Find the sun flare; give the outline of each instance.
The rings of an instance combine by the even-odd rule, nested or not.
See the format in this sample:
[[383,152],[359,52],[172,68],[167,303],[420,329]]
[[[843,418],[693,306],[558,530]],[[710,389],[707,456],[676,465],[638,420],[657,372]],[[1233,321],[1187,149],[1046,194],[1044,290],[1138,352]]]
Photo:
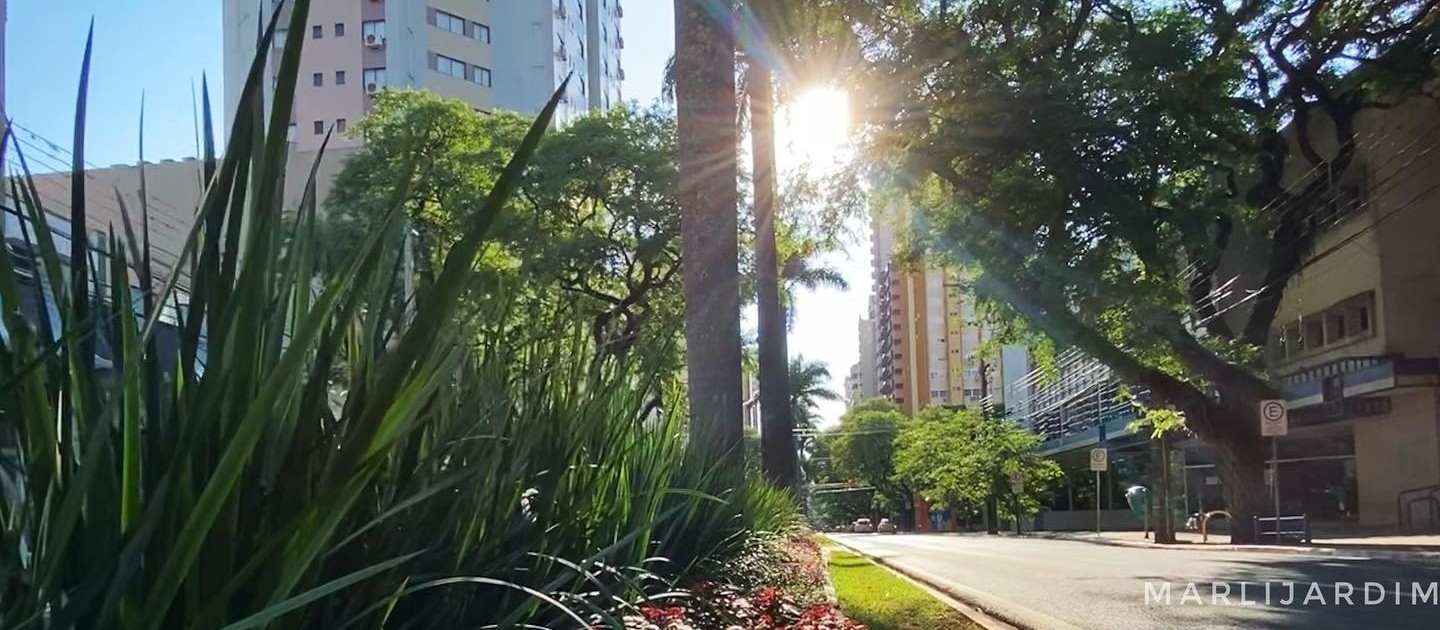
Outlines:
[[842,91],[829,87],[806,90],[784,106],[781,125],[777,131],[781,162],[790,164],[805,163],[822,166],[833,164],[842,160],[849,146],[850,118],[848,96]]

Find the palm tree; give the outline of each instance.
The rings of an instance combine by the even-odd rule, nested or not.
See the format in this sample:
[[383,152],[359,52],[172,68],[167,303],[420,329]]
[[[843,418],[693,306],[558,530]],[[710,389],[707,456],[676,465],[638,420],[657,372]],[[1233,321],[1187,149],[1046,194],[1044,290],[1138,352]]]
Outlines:
[[677,110],[677,148],[683,260],[682,271],[686,316],[685,329],[692,443],[714,458],[721,458],[738,465],[742,457],[740,298],[738,262],[738,166],[737,145],[733,17],[727,3],[713,0],[674,0],[676,51],[674,62],[674,93]]
[[[780,297],[779,264],[776,237],[776,204],[777,190],[773,84],[774,76],[768,60],[771,51],[759,37],[751,37],[746,52],[746,87],[750,112],[749,120],[752,144],[757,295],[757,325],[759,336],[759,392],[761,408],[763,471],[772,484],[798,492],[799,466],[793,435],[795,421],[786,400],[789,390],[787,383],[787,318]],[[775,23],[782,5],[772,0],[751,0],[748,4],[749,16],[764,15],[770,18],[760,23]]]
[[819,419],[818,410],[820,401],[841,401],[841,395],[828,387],[832,377],[826,365],[820,362],[806,359],[800,356],[790,359],[789,368],[789,408],[797,428],[811,430],[815,429],[815,422]]
[[787,330],[792,318],[782,303],[781,271],[776,238],[778,184],[776,177],[775,121],[776,88],[788,82],[803,83],[815,79],[814,59],[838,62],[835,33],[848,33],[838,16],[815,5],[791,0],[745,0],[740,24],[745,58],[745,89],[749,107],[749,119],[752,144],[759,357],[759,388],[762,418],[762,458],[765,475],[777,486],[799,491],[799,462],[794,446],[793,430],[798,421],[782,401],[791,388],[786,384]]

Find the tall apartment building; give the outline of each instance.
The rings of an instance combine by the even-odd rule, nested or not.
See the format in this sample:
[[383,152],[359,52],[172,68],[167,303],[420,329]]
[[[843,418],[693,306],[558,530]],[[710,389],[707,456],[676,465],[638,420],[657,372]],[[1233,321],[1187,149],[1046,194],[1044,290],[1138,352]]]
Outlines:
[[494,49],[504,52],[494,56],[494,108],[518,111],[538,111],[567,76],[573,76],[558,113],[561,120],[588,110],[604,110],[622,102],[621,86],[624,76],[621,58],[624,42],[621,32],[622,5],[620,0],[506,0],[487,4],[493,23]]
[[[338,133],[365,114],[373,92],[389,87],[420,88],[463,100],[482,112],[497,108],[536,113],[566,76],[575,75],[558,116],[562,120],[590,109],[606,108],[620,101],[622,80],[620,18],[623,12],[618,0],[316,0],[311,4],[309,25],[300,34],[278,29],[267,67],[267,97],[273,91],[281,47],[289,37],[306,37],[292,117],[296,151],[315,150],[332,126]],[[239,94],[254,55],[257,31],[272,12],[276,0],[223,0],[223,30],[227,129],[233,118]],[[357,140],[332,137],[331,147],[353,146]],[[281,27],[288,26],[288,15],[282,14]]]
[[[987,347],[992,332],[979,321],[976,296],[967,290],[963,273],[934,266],[908,266],[896,259],[896,234],[885,218],[877,217],[872,224],[872,274],[875,281],[871,301],[870,336],[874,341],[873,361],[877,394],[889,398],[911,415],[931,405],[960,406],[986,403],[1004,404],[1017,390],[1012,383],[1030,371],[1024,347],[1007,345],[997,351]],[[862,345],[867,336],[862,330]]]

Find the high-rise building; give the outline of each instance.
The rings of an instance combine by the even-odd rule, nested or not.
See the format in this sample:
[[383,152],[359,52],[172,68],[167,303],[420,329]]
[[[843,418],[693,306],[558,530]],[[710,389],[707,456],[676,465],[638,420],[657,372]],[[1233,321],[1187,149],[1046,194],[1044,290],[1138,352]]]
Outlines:
[[[297,151],[315,150],[331,128],[339,132],[366,114],[373,92],[389,87],[422,88],[469,103],[477,110],[505,109],[536,113],[566,76],[575,75],[558,114],[561,120],[591,109],[607,108],[621,101],[621,0],[506,0],[502,2],[467,0],[316,0],[311,3],[309,23],[302,33],[289,33],[288,9],[283,10],[265,72],[267,98],[274,89],[281,47],[289,37],[306,37],[292,114],[291,133]],[[227,129],[233,119],[238,97],[255,53],[257,33],[272,12],[277,0],[223,0],[223,30]],[[353,146],[358,140],[332,136],[331,147]]]
[[493,55],[495,76],[493,103],[494,108],[518,111],[538,111],[567,76],[572,77],[557,115],[561,120],[585,111],[608,109],[621,101],[621,85],[624,75],[620,57],[624,42],[620,28],[623,11],[620,0],[507,0],[487,4],[493,21],[493,40],[495,49],[504,53]]
[[[1012,383],[1030,371],[1027,351],[1021,346],[994,347],[991,343],[992,330],[980,320],[976,298],[963,272],[930,265],[910,265],[896,258],[895,216],[877,216],[872,224],[872,272],[874,279],[869,336],[873,341],[872,363],[876,380],[875,395],[886,396],[911,415],[928,406],[963,406],[989,403],[1003,406],[1017,390]],[[868,334],[862,321],[862,347]],[[904,209],[891,209],[894,215]]]
[[[290,37],[305,37],[289,127],[292,149],[285,199],[292,202],[299,198],[309,169],[322,142],[330,134],[326,155],[317,172],[317,196],[323,200],[345,156],[362,142],[343,133],[370,110],[374,93],[386,88],[418,88],[465,101],[478,111],[503,109],[536,114],[566,76],[574,75],[556,116],[561,122],[591,109],[607,108],[621,101],[621,0],[312,0],[308,25],[299,33],[290,33],[290,3],[282,11],[264,73],[265,103],[270,103],[276,84],[282,47]],[[224,122],[227,134],[239,105],[237,101],[255,56],[258,33],[268,21],[279,0],[223,0]]]

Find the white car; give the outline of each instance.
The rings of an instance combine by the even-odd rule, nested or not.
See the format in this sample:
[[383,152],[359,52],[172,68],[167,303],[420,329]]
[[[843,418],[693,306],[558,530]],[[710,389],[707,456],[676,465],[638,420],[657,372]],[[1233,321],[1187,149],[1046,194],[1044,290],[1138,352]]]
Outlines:
[[853,533],[870,533],[875,531],[874,527],[871,520],[867,518],[861,518],[854,521],[852,528]]
[[875,531],[879,533],[894,533],[897,531],[895,525],[887,518],[882,518],[876,526]]

